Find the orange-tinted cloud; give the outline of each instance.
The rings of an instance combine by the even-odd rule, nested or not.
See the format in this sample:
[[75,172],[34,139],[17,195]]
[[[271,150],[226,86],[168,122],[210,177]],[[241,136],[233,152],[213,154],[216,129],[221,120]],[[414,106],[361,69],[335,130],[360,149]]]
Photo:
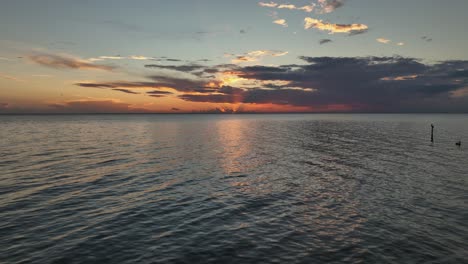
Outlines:
[[3,110],[9,108],[9,104],[7,103],[0,103],[0,110]]
[[309,13],[313,11],[314,9],[314,5],[307,5],[300,7],[297,6],[293,4],[281,4],[273,2],[265,3],[267,2],[258,2],[259,6],[265,7],[282,9],[297,10],[301,10]]
[[257,51],[252,51],[245,54],[239,55],[237,55],[233,60],[232,58],[232,63],[253,62],[258,61],[267,56],[277,57],[286,55],[289,53],[286,51],[282,51],[262,50],[255,50]]
[[23,82],[25,80],[22,80],[13,76],[7,75],[0,72],[0,78],[1,78],[5,79],[19,82]]
[[58,69],[76,69],[93,70],[97,70],[112,71],[115,67],[104,65],[95,64],[90,61],[85,60],[65,55],[45,54],[37,54],[27,57],[33,62],[39,64],[43,66]]
[[468,97],[468,87],[464,87],[464,88],[459,89],[452,92],[451,95],[452,97],[459,98],[464,97]]
[[276,19],[278,20],[274,20],[273,23],[280,25],[282,25],[284,27],[288,27],[288,25],[285,19]]
[[363,24],[336,24],[324,22],[321,20],[316,19],[308,17],[307,16],[304,20],[304,28],[306,29],[315,28],[322,31],[328,31],[330,35],[331,34],[338,33],[344,33],[355,34],[362,33],[368,30],[368,26]]

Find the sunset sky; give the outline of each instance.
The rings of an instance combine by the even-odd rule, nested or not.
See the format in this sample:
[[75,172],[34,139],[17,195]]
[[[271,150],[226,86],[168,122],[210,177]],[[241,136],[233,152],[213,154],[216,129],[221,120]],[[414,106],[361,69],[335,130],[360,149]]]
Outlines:
[[51,0],[2,1],[0,11],[0,113],[116,113],[259,112],[468,112],[468,37],[466,33],[468,1],[464,0],[315,0],[311,1],[195,0],[134,0],[93,1]]

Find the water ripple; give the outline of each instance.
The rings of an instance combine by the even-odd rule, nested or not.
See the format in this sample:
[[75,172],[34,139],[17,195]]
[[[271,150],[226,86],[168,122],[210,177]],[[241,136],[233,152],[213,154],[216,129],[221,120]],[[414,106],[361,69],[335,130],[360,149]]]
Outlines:
[[[0,116],[0,149],[0,262],[11,263],[467,263],[468,208],[467,151],[452,144],[455,138],[468,143],[468,117],[441,115],[335,115],[157,116],[104,115],[100,116]],[[427,128],[429,119],[444,131],[433,144],[427,143]]]

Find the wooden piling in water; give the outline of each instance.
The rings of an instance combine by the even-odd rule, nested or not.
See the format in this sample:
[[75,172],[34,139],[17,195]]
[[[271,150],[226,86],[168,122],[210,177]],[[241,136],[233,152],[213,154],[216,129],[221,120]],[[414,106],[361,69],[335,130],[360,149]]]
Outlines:
[[434,126],[435,125],[431,124],[431,141],[433,144],[434,140]]

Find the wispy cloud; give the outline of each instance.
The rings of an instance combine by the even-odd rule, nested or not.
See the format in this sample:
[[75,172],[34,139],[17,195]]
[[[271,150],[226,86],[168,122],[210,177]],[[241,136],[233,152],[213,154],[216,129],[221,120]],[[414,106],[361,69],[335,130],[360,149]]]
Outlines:
[[[282,51],[262,50],[255,50],[257,51],[252,51],[244,54],[238,55],[234,55],[235,58],[232,59],[232,63],[236,63],[251,62],[259,61],[261,59],[268,56],[277,57],[285,55],[289,53],[286,51]],[[233,56],[232,54],[227,54],[228,57]]]
[[346,33],[353,34],[360,33],[364,32],[368,30],[368,26],[363,24],[334,24],[326,22],[321,21],[323,20],[313,19],[315,18],[306,17],[304,20],[304,28],[306,29],[315,28],[322,31],[328,31],[330,35],[331,34],[338,33]]
[[100,56],[96,58],[92,58],[88,59],[88,61],[95,62],[95,61],[112,60],[119,60],[124,59],[124,57],[118,56]]
[[1,103],[0,101],[0,110],[5,110],[9,108],[11,106],[7,103]]
[[331,43],[333,41],[330,39],[321,39],[319,42],[320,45],[327,44],[327,43]]
[[338,8],[343,6],[345,1],[346,0],[318,0],[318,4],[320,8],[319,14],[320,13],[330,13],[334,11]]
[[274,2],[268,2],[270,3],[263,2],[259,2],[258,4],[263,7],[269,7],[273,8],[278,6],[278,4]]
[[404,42],[400,42],[395,45],[399,46],[403,46],[406,44]]
[[116,67],[111,66],[95,64],[91,61],[81,59],[66,55],[46,54],[36,54],[28,56],[28,59],[33,62],[41,65],[47,67],[58,69],[76,69],[93,70],[97,70],[112,71]]
[[421,36],[421,39],[427,42],[432,42],[433,39],[427,36],[423,36],[422,38]]
[[377,38],[376,41],[380,43],[387,44],[391,42],[391,40],[383,38]]
[[391,77],[384,77],[379,80],[386,81],[404,81],[413,80],[417,78],[419,76],[416,74],[412,75],[399,76]]
[[128,59],[139,60],[149,60],[154,59],[153,57],[149,57],[138,55],[133,55],[127,58],[130,58]]
[[32,77],[47,78],[54,77],[52,75],[44,74],[34,74],[30,76],[32,76]]
[[151,91],[147,92],[148,95],[152,97],[160,98],[161,97],[165,97],[174,93],[168,91],[154,90],[156,91]]
[[273,23],[276,24],[280,25],[284,27],[288,27],[288,25],[285,19],[276,19],[278,20],[274,20]]
[[298,8],[294,5],[290,4],[282,4],[276,7],[279,9],[288,9],[293,10]]
[[11,61],[11,59],[4,57],[0,57],[0,61]]
[[309,13],[313,11],[315,6],[313,5],[307,5],[300,7],[293,4],[281,4],[274,2],[258,2],[259,6],[265,7],[282,9],[297,10],[301,10]]
[[141,94],[139,93],[131,90],[119,88],[115,88],[117,89],[112,89],[112,90],[121,92],[129,94]]
[[24,82],[24,80],[18,78],[10,75],[5,74],[0,72],[0,78],[1,78],[14,81],[20,82]]
[[123,56],[117,55],[119,56],[101,56],[94,58],[87,59],[89,60],[87,61],[93,62],[97,61],[112,60],[125,60],[123,59],[132,60],[152,60],[157,58],[144,56],[138,55],[127,56]]

